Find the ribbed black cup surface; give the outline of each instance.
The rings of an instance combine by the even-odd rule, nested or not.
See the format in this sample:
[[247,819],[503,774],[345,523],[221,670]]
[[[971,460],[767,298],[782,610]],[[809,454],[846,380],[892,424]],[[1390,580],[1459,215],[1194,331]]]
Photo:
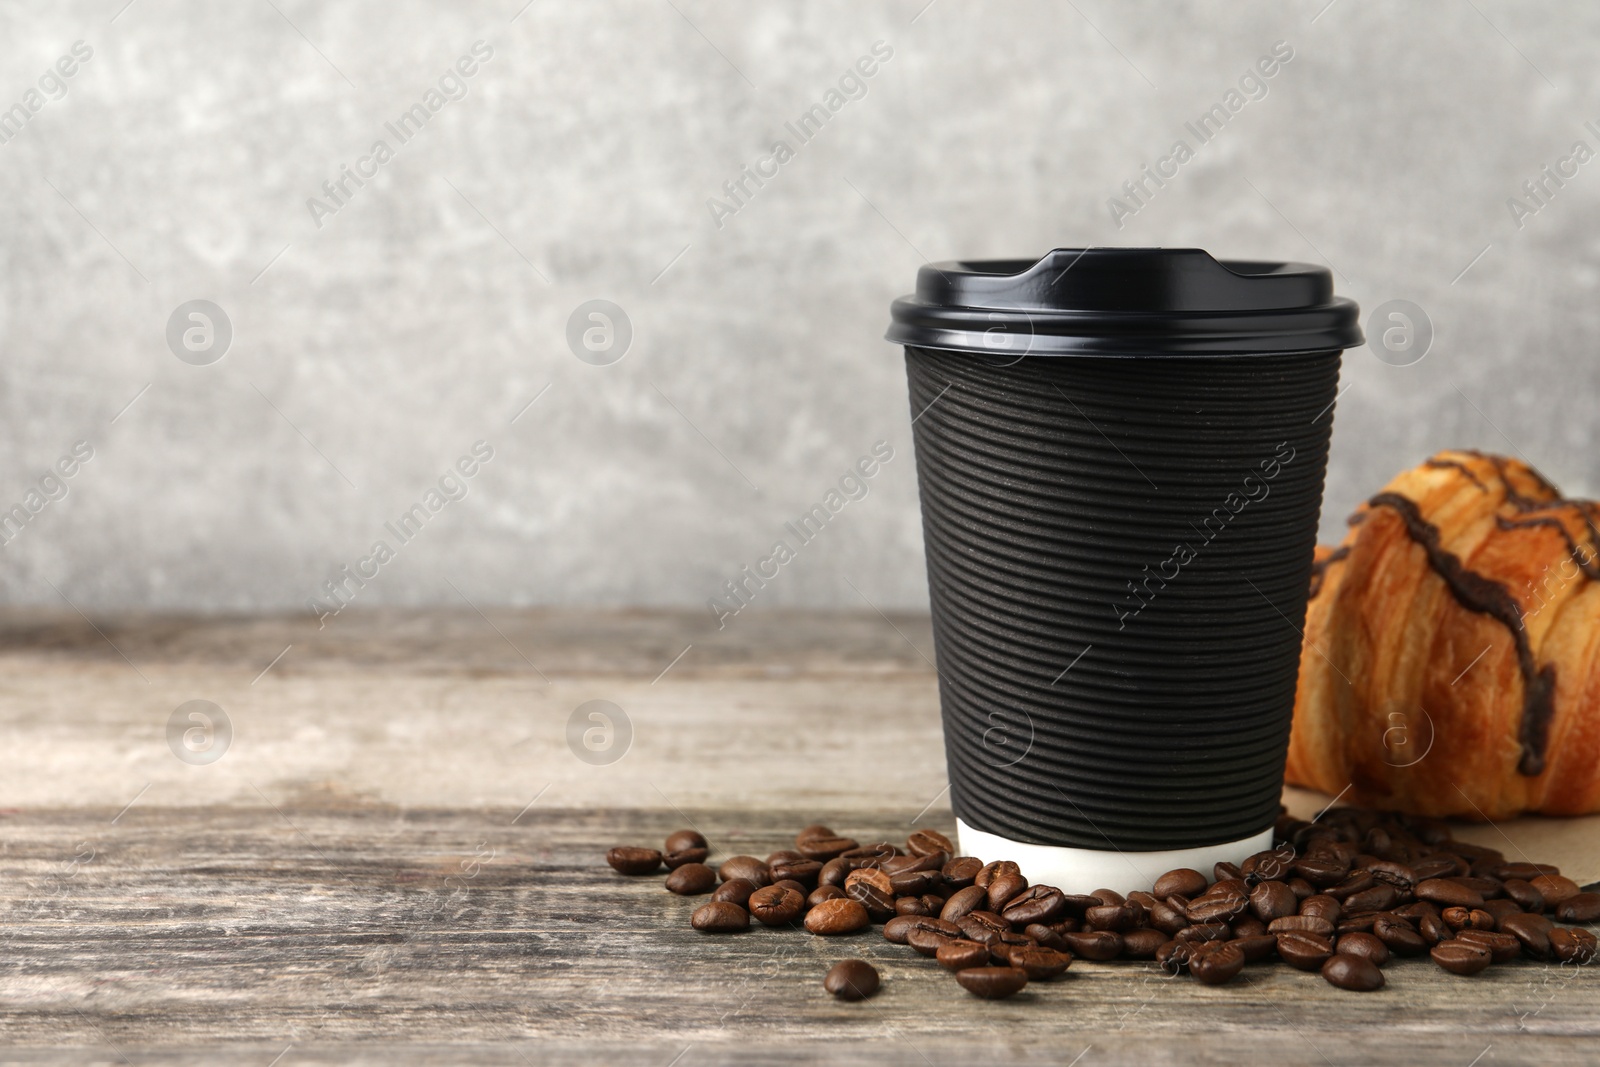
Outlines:
[[1007,366],[972,355],[908,347],[906,355],[952,800],[956,815],[975,828],[1031,843],[1134,851],[1194,847],[1240,839],[1271,826],[1278,810],[1341,354],[1196,358],[1025,358]]

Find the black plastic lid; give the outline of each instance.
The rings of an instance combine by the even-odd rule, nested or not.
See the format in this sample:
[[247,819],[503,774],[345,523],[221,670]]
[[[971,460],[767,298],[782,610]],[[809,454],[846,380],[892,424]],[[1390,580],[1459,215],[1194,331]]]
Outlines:
[[887,339],[902,345],[996,356],[1128,356],[1237,355],[1334,351],[1363,344],[1356,303],[1334,295],[1330,270],[1306,263],[1218,260],[1202,249],[1092,248],[1054,250],[1038,260],[992,260],[930,264],[919,269],[916,294],[895,300]]

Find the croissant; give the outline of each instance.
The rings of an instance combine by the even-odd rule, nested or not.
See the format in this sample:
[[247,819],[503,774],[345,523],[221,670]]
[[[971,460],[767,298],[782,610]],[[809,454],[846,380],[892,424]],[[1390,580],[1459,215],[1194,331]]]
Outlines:
[[1317,548],[1286,771],[1289,782],[1348,797],[1357,803],[1426,815],[1495,820],[1527,812],[1569,816],[1600,810],[1600,536],[1594,502],[1566,499],[1532,467],[1515,459],[1469,451],[1447,451],[1398,476],[1356,511],[1341,546]]

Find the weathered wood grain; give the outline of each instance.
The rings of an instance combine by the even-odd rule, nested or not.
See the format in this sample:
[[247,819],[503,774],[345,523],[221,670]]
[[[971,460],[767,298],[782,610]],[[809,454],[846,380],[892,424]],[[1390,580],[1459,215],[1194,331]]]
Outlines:
[[[319,635],[301,620],[103,620],[11,615],[0,634],[0,1044],[7,1062],[344,1063],[967,1063],[971,1062],[1124,1063],[1544,1063],[1589,1062],[1600,1030],[1600,987],[1592,970],[1521,964],[1458,980],[1423,961],[1400,961],[1379,995],[1340,994],[1315,976],[1264,965],[1220,990],[1162,977],[1145,964],[1076,964],[1066,978],[994,1005],[972,999],[930,962],[871,933],[836,941],[765,928],[726,938],[695,934],[687,925],[694,902],[665,893],[659,877],[624,879],[602,865],[606,846],[653,842],[687,822],[700,827],[724,855],[781,848],[800,824],[819,819],[864,839],[900,839],[915,821],[949,831],[932,672],[907,637],[931,655],[925,620],[785,615],[716,634],[705,621],[660,613],[544,613],[465,614],[349,615]],[[238,729],[233,749],[208,768],[182,765],[165,746],[165,719],[179,700],[204,695],[228,707]],[[618,700],[636,721],[634,749],[611,767],[582,765],[564,744],[567,713],[592,695]],[[875,960],[885,975],[884,992],[866,1004],[838,1005],[820,991],[821,973],[846,953]],[[269,673],[251,680],[290,642],[296,646]],[[696,647],[658,681],[660,670],[689,643]]]

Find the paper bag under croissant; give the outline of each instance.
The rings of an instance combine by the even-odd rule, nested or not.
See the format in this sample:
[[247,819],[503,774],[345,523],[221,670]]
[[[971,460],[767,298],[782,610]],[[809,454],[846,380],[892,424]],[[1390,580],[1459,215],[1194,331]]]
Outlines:
[[1351,517],[1352,526],[1339,549],[1318,548],[1287,767],[1288,781],[1364,804],[1432,815],[1499,820],[1527,811],[1566,816],[1600,810],[1600,560],[1596,504],[1566,499],[1531,467],[1506,457],[1451,450],[1399,475]]

